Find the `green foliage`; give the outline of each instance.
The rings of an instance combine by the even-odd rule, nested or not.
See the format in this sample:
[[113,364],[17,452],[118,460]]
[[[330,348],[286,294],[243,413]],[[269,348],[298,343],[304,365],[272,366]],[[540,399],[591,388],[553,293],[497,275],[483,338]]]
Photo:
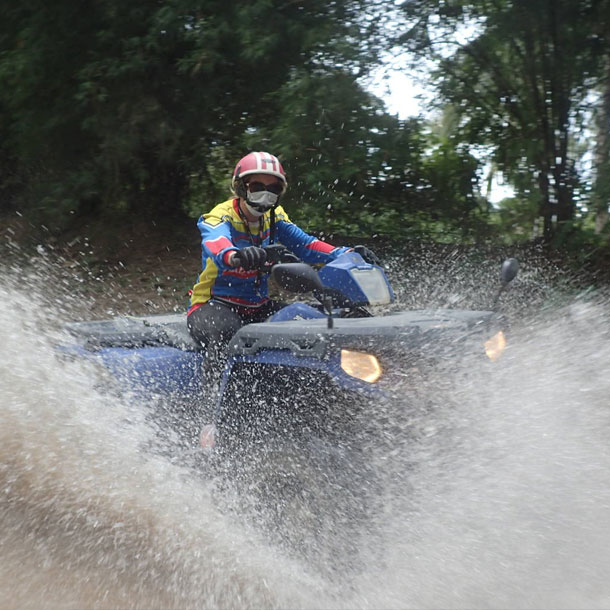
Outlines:
[[481,207],[477,195],[479,161],[464,147],[456,146],[449,141],[445,141],[433,149],[426,161],[424,168],[424,173],[428,188],[427,197],[438,220],[442,219],[446,224],[455,228],[460,228],[462,238],[474,237],[480,228],[481,220],[481,214],[485,212],[486,206]]
[[465,151],[456,152],[449,141],[429,152],[430,140],[423,132],[425,126],[418,120],[403,121],[384,112],[382,101],[365,91],[350,72],[318,69],[314,73],[304,70],[296,71],[288,82],[264,101],[277,117],[268,128],[252,130],[247,139],[248,148],[264,147],[274,151],[286,160],[290,186],[284,201],[294,219],[309,230],[358,235],[383,234],[401,238],[425,235],[434,238],[448,232],[461,237],[470,235],[477,223],[474,217],[479,211],[476,201],[477,161]]
[[[578,162],[591,149],[583,136],[591,116],[591,91],[598,91],[609,65],[610,0],[410,0],[391,10],[379,0],[238,0],[234,2],[168,0],[162,2],[103,0],[85,5],[66,0],[53,2],[5,0],[0,28],[0,201],[3,208],[17,210],[52,228],[63,227],[78,215],[168,215],[185,212],[195,217],[229,195],[230,176],[236,160],[250,150],[268,150],[280,156],[288,172],[290,187],[283,202],[294,219],[310,231],[367,236],[378,233],[394,237],[474,242],[490,238],[510,243],[531,239],[542,216],[546,237],[570,248],[604,246],[606,234],[592,238],[596,228],[586,209],[603,212],[608,193],[607,144],[598,146],[596,184]],[[438,124],[388,115],[383,103],[360,85],[366,71],[380,63],[381,51],[395,45],[410,50],[417,63],[431,66],[444,112]],[[491,151],[489,159],[515,189],[516,195],[493,210],[479,192],[482,149]],[[384,29],[385,19],[402,13],[406,30],[392,38],[400,23]],[[608,112],[600,114],[600,135]]]
[[610,24],[610,3],[606,0],[493,0],[415,0],[402,4],[407,22],[415,24],[399,40],[419,56],[435,57],[437,69],[434,75],[443,101],[451,103],[460,118],[460,137],[467,142],[491,147],[493,162],[516,188],[520,199],[527,209],[533,193],[537,195],[539,215],[544,218],[545,236],[550,240],[556,216],[560,224],[575,218],[577,198],[583,178],[578,171],[580,130],[590,114],[590,92],[599,77],[602,58],[610,52],[607,35]]
[[64,0],[48,4],[37,0],[24,4],[7,0],[0,25],[0,120],[2,176],[1,187],[21,210],[43,214],[58,225],[72,212],[120,212],[170,213],[191,206],[194,194],[218,191],[219,150],[243,155],[244,133],[273,122],[275,116],[262,100],[279,90],[297,68],[310,70],[337,65],[361,73],[372,59],[372,42],[359,46],[371,26],[357,21],[364,2],[345,0],[330,3],[314,0],[306,3],[265,0],[234,2],[169,0],[161,4],[135,0],[128,3],[108,0],[86,5]]
[[526,242],[537,237],[536,225],[538,217],[538,211],[539,205],[537,199],[533,197],[525,200],[521,197],[511,197],[504,199],[497,204],[497,208],[490,213],[490,221],[501,241],[509,244]]
[[392,189],[399,197],[404,195],[400,184],[418,162],[421,145],[417,122],[405,123],[384,113],[381,102],[363,90],[350,73],[333,71],[310,74],[304,71],[296,73],[270,100],[277,111],[277,119],[269,129],[261,133],[252,134],[253,141],[263,141],[287,160],[287,168],[292,178],[289,194],[291,207],[298,209],[294,216],[301,221],[328,227],[332,231],[335,226],[349,226],[350,231],[361,232],[371,227],[370,214],[388,206],[387,197]]

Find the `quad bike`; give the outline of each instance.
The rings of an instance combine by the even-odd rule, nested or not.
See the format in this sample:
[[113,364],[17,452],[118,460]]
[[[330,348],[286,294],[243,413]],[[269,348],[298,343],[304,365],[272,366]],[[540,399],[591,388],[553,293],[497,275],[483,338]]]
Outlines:
[[[505,320],[493,309],[481,311],[450,309],[410,310],[374,315],[369,308],[389,305],[395,296],[382,267],[366,263],[356,252],[346,252],[317,271],[301,262],[277,263],[269,271],[279,287],[292,293],[313,295],[314,301],[289,303],[265,322],[244,325],[231,340],[215,403],[202,405],[200,398],[206,391],[204,352],[189,336],[185,314],[177,314],[73,323],[68,328],[76,341],[65,350],[100,361],[121,387],[133,392],[171,397],[173,424],[186,431],[190,442],[200,437],[206,465],[226,490],[230,487],[259,522],[280,542],[307,555],[327,555],[333,565],[341,565],[337,558],[353,562],[366,519],[375,511],[378,494],[374,452],[384,434],[374,410],[391,396],[397,380],[408,368],[429,367],[467,355],[480,356],[482,362],[496,361],[506,345]],[[518,273],[518,262],[510,258],[502,264],[500,294]]]

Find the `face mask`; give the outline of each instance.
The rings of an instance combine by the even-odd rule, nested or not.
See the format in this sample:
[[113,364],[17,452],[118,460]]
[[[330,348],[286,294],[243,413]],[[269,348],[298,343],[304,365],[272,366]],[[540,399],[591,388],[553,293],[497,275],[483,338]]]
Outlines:
[[268,191],[259,191],[261,192],[248,193],[247,200],[248,209],[258,216],[262,215],[266,211],[276,206],[279,198],[277,194],[272,193]]
[[265,213],[264,211],[260,211],[254,208],[246,202],[246,207],[250,214],[251,214],[256,217],[261,217]]

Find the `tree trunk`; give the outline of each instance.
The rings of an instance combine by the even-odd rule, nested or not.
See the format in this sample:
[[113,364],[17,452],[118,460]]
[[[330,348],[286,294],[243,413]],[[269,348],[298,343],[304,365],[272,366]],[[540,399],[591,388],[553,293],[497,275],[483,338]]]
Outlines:
[[543,241],[548,244],[552,241],[553,233],[553,219],[552,219],[554,212],[550,197],[550,187],[548,173],[546,169],[546,163],[542,162],[540,165],[544,169],[540,169],[538,175],[538,182],[540,193],[539,215],[543,217]]
[[602,94],[596,120],[596,143],[594,157],[595,183],[594,182],[592,201],[595,212],[595,233],[600,234],[608,223],[609,217],[610,195],[610,54],[605,61],[604,77],[602,85]]

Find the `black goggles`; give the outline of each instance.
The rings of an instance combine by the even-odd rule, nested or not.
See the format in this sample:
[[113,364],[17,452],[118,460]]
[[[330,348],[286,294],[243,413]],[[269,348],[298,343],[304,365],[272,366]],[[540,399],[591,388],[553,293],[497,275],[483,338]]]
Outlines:
[[248,190],[252,193],[267,191],[279,196],[283,191],[283,185],[277,182],[267,185],[257,181],[247,183]]

